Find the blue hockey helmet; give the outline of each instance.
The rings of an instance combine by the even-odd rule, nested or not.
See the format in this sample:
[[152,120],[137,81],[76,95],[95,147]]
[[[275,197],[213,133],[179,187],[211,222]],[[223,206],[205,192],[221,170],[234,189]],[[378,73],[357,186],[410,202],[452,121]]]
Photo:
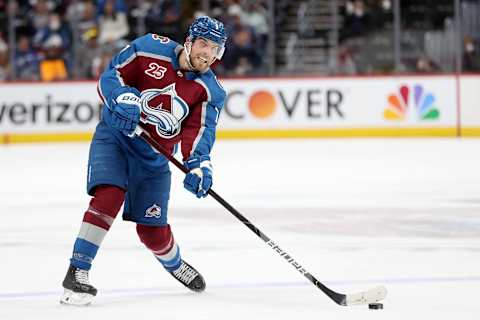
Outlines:
[[225,45],[227,38],[226,32],[223,23],[213,18],[206,16],[200,16],[193,21],[189,28],[188,36],[192,42],[199,37],[207,39],[212,41],[219,45],[219,49],[217,55],[217,59],[221,59],[225,50]]

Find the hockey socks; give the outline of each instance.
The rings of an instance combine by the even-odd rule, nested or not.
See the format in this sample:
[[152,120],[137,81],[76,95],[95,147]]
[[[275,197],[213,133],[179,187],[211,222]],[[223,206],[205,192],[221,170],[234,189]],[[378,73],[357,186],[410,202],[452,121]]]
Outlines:
[[161,226],[149,226],[137,224],[136,230],[139,237],[142,242],[154,255],[167,271],[171,272],[179,268],[181,261],[180,250],[174,239],[169,225]]
[[71,260],[71,265],[79,269],[89,270],[99,248],[105,236],[112,224],[124,200],[124,190],[114,186],[100,186],[96,188],[94,196],[90,202],[90,205],[84,216],[79,233],[75,242]]
[[62,284],[65,290],[60,302],[63,304],[72,305],[83,306],[91,304],[98,290],[89,283],[88,272],[99,248],[105,236],[112,224],[124,200],[124,191],[118,187],[110,186],[100,186],[96,188],[94,196],[90,202],[90,205],[84,216],[79,233],[75,242],[69,268]]
[[198,271],[183,260],[181,259],[180,250],[174,239],[169,225],[158,227],[141,225],[137,224],[137,232],[141,240],[147,248],[149,248],[157,259],[172,276],[192,291],[200,292],[204,290],[206,285],[204,279]]

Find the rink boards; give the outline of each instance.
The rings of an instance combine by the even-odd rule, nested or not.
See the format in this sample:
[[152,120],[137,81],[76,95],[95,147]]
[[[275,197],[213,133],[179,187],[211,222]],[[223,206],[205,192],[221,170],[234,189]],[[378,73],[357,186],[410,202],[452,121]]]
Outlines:
[[[442,75],[438,76],[420,76],[330,77],[258,78],[222,79],[221,82],[228,94],[219,122],[218,138],[267,138],[290,137],[351,137],[480,136],[480,75]],[[99,119],[102,106],[98,97],[95,82],[59,82],[55,83],[5,83],[0,85],[0,143],[48,141],[81,141],[89,139]]]

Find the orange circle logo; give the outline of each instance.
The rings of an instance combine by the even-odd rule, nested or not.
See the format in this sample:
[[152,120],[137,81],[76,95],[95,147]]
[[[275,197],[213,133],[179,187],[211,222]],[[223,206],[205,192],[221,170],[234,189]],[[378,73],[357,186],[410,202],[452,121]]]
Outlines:
[[251,95],[249,102],[249,110],[255,117],[260,118],[266,118],[272,115],[276,108],[276,103],[275,99],[272,94],[266,91],[258,91]]

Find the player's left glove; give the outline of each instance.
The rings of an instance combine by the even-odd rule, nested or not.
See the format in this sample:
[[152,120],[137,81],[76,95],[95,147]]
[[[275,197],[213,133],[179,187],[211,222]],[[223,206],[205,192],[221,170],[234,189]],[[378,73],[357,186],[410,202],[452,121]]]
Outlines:
[[212,185],[212,167],[209,156],[193,156],[184,162],[185,167],[190,171],[186,176],[184,180],[184,187],[191,192],[197,196],[197,198],[201,198],[206,197],[208,191]]

